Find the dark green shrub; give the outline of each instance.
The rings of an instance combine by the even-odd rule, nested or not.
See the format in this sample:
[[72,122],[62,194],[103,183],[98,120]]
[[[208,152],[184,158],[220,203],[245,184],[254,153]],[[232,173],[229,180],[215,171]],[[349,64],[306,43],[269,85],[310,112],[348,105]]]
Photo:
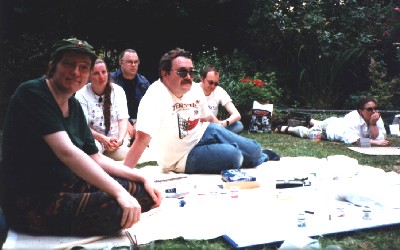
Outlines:
[[228,93],[231,97],[235,105],[244,118],[252,110],[253,101],[257,101],[261,103],[276,103],[281,99],[283,92],[282,88],[277,86],[277,80],[275,72],[258,72],[253,61],[244,54],[236,53],[230,55],[219,56],[215,50],[211,52],[204,52],[199,55],[197,61],[195,62],[196,68],[200,70],[208,64],[219,68],[221,73],[221,77],[220,81],[221,85]]
[[233,81],[229,83],[226,88],[227,92],[230,93],[233,100],[241,114],[246,114],[252,110],[253,101],[257,101],[260,103],[270,103],[275,104],[281,97],[283,92],[281,88],[276,85],[276,81],[275,72],[269,73],[256,73],[254,77],[248,78],[247,77],[243,78],[238,81]]

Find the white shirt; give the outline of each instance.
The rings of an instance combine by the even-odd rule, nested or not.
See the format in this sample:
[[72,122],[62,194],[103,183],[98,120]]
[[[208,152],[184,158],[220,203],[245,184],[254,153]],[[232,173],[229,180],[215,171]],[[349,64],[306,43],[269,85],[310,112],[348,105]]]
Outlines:
[[[83,88],[76,92],[75,96],[80,103],[84,112],[89,127],[99,133],[105,134],[105,127],[103,114],[104,99],[104,95],[100,97],[103,99],[103,102],[99,102],[100,96],[96,95],[93,91],[91,87],[91,83],[87,83]],[[110,130],[108,136],[118,139],[118,134],[119,130],[118,125],[118,120],[123,119],[129,118],[126,96],[124,90],[119,85],[111,83],[112,90],[111,93],[111,102],[110,113],[111,117],[110,122]]]
[[[222,87],[218,86],[217,86],[214,91],[211,92],[210,95],[206,96],[207,102],[210,109],[214,114],[217,118],[219,107],[219,105],[224,106],[228,103],[233,101],[229,95]],[[198,83],[199,87],[201,87],[200,83]]]
[[170,92],[166,86],[159,80],[152,83],[139,104],[136,129],[150,135],[152,139],[150,147],[154,147],[158,163],[165,171],[184,172],[187,158],[190,151],[199,141],[202,137],[209,123],[200,121],[200,118],[204,118],[212,114],[207,105],[205,96],[201,88],[193,84],[191,88],[182,98],[178,98]]
[[[327,139],[334,141],[342,141],[347,144],[351,144],[355,142],[360,138],[370,138],[370,129],[364,120],[360,115],[356,109],[347,114],[343,117],[332,120],[327,126],[326,131],[327,135]],[[378,118],[377,125],[379,130],[379,134],[376,140],[384,140],[386,137],[386,132],[382,118]]]

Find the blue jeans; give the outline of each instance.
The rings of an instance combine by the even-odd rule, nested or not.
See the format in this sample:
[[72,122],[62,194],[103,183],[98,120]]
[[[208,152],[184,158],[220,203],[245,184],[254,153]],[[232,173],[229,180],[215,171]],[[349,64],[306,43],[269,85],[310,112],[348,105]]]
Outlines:
[[226,129],[227,129],[236,134],[240,134],[243,130],[244,128],[243,124],[239,121],[237,121],[233,123],[226,127]]
[[189,153],[186,164],[185,173],[190,174],[197,174],[201,173],[208,174],[220,174],[222,170],[230,169],[251,168],[255,167],[268,160],[268,156],[261,152],[262,149],[259,143],[255,141],[236,134],[219,125],[212,123],[210,123],[201,139],[193,149]]

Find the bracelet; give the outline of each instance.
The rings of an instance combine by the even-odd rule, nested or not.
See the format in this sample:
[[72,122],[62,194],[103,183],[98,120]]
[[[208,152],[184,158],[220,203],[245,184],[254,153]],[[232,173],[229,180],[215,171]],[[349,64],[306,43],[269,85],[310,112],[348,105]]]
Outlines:
[[228,127],[230,123],[229,120],[226,119],[225,121],[226,121],[227,125]]

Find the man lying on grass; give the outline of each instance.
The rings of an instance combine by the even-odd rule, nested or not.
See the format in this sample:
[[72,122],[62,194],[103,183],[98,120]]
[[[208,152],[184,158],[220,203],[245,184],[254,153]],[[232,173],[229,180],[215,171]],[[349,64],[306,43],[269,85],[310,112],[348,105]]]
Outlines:
[[308,115],[306,119],[307,127],[301,126],[292,127],[288,126],[278,126],[274,132],[277,133],[291,134],[299,137],[308,138],[312,132],[318,129],[322,132],[321,139],[326,139],[332,141],[340,141],[349,144],[360,144],[360,138],[369,138],[369,142],[371,145],[384,146],[388,146],[391,144],[386,139],[386,132],[383,121],[378,111],[376,98],[362,96],[356,101],[356,109],[347,114],[343,117],[331,117],[321,121],[313,119]]

